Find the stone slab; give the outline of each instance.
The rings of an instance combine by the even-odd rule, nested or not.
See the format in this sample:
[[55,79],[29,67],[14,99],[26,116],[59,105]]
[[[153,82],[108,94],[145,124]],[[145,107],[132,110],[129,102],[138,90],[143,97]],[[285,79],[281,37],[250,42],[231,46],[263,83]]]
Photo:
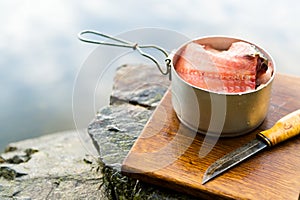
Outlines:
[[[96,157],[92,156],[93,153],[84,148],[83,142],[87,145],[92,146],[91,142],[84,138],[79,137],[77,131],[67,131],[48,135],[37,138],[31,139],[9,144],[5,153],[1,154],[2,160],[0,167],[0,195],[0,199],[90,199],[107,199],[103,193],[99,188],[102,183],[102,175],[98,169],[99,165]],[[18,162],[11,162],[14,160]]]
[[[94,120],[89,125],[88,131],[100,156],[100,159],[103,165],[102,172],[103,173],[105,190],[112,199],[155,199],[159,200],[164,199],[176,199],[189,200],[194,199],[194,197],[154,186],[132,178],[122,175],[120,167],[124,159],[146,124],[154,109],[158,104],[169,85],[168,77],[158,74],[154,66],[138,65],[124,65],[118,69],[115,79],[111,101],[111,105],[100,109]],[[125,82],[123,77],[130,78]]]
[[122,102],[128,103],[134,105],[138,105],[146,107],[154,108],[156,107],[168,88],[170,84],[168,77],[161,74],[156,66],[150,65],[123,65],[117,69],[116,76],[115,74],[114,81],[113,90],[111,96],[111,104],[116,104]]

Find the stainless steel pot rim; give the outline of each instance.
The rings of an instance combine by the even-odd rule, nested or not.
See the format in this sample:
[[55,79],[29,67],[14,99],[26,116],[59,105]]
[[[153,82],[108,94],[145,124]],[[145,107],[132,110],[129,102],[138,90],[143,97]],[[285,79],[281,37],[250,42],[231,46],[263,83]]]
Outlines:
[[[185,83],[191,87],[196,89],[205,91],[213,94],[222,95],[236,96],[237,95],[245,95],[257,92],[268,86],[273,80],[275,76],[276,72],[276,68],[274,60],[270,54],[264,49],[258,45],[252,42],[250,42],[244,39],[236,37],[223,35],[211,35],[207,36],[202,36],[189,41],[183,44],[177,49],[172,51],[171,53],[166,60],[167,63],[168,61],[170,65],[169,67],[173,68],[175,72],[176,76],[182,80]],[[174,61],[173,59],[175,55],[179,54],[182,49],[187,45],[191,43],[199,40],[208,39],[213,39],[215,38],[221,38],[234,40],[246,42],[258,48],[264,55],[268,57],[268,58],[271,62],[273,67],[273,72],[271,77],[268,82],[264,84],[259,86],[257,89],[239,93],[234,93],[218,92],[201,88],[193,85],[187,82],[180,77],[175,70]]]

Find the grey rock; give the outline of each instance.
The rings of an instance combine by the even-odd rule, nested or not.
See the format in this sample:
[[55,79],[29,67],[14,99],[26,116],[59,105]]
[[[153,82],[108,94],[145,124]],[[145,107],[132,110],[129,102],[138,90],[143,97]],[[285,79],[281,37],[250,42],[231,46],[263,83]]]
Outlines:
[[153,108],[155,108],[158,104],[160,100],[168,88],[170,84],[168,77],[161,74],[157,68],[153,65],[124,65],[119,67],[114,78],[114,82],[113,89],[111,96],[111,104],[125,103],[129,103],[134,105],[138,105]]
[[[0,199],[90,199],[107,199],[100,187],[103,178],[101,173],[98,169],[99,165],[98,159],[95,155],[97,150],[93,152],[85,146],[93,146],[89,138],[81,137],[88,134],[86,132],[82,133],[75,131],[68,131],[49,135],[41,137],[9,144],[6,152],[1,155],[4,161],[0,165]],[[10,162],[17,157],[22,158],[25,156],[29,158],[24,162]]]
[[122,175],[120,167],[124,159],[145,125],[169,85],[168,77],[162,76],[155,66],[135,65],[124,65],[118,69],[115,79],[110,105],[99,110],[94,119],[88,126],[88,130],[70,131],[47,135],[42,137],[18,142],[10,144],[0,156],[0,199],[18,199],[22,200],[37,199],[159,199],[193,199],[192,197],[151,185],[129,177]]
[[[7,151],[6,149],[6,154],[4,154],[4,157],[1,157],[1,163],[19,164],[25,162],[29,161],[31,159],[31,155],[37,152],[38,152],[38,150],[30,148],[24,150],[23,154],[17,151],[16,147],[14,147],[14,151]],[[5,158],[6,157],[8,158]]]
[[[113,199],[155,199],[159,200],[164,199],[194,199],[193,197],[176,192],[154,186],[126,176],[122,175],[120,167],[124,159],[141,132],[152,113],[152,111],[158,104],[169,85],[167,77],[163,77],[155,70],[153,66],[137,65],[125,65],[118,69],[113,90],[110,106],[100,109],[94,120],[89,125],[88,131],[100,156],[100,161],[102,166],[103,180],[104,185],[107,196]],[[129,80],[124,80],[125,76]]]
[[128,104],[124,104],[122,105],[108,106],[101,109],[97,115],[94,121],[88,126],[88,131],[91,136],[98,151],[101,159],[106,165],[114,168],[120,171],[121,164],[125,157],[128,153],[133,143],[137,138],[144,126],[152,112],[140,106],[135,106]]

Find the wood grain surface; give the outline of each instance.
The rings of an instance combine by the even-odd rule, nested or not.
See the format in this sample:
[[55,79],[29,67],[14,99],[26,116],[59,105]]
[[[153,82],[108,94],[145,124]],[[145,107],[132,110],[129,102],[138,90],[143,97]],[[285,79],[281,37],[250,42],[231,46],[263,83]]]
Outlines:
[[297,136],[274,147],[268,149],[254,156],[235,167],[212,180],[204,185],[201,184],[202,178],[205,171],[215,160],[255,138],[256,133],[270,128],[282,117],[287,114],[300,108],[300,77],[277,74],[273,86],[271,103],[267,117],[262,125],[256,130],[248,134],[242,136],[231,138],[221,138],[219,139],[207,137],[201,134],[193,132],[180,123],[175,114],[172,108],[171,101],[171,92],[168,91],[148,122],[143,131],[135,143],[122,165],[122,172],[127,175],[141,180],[146,182],[173,189],[207,199],[298,199],[300,190],[300,137]]

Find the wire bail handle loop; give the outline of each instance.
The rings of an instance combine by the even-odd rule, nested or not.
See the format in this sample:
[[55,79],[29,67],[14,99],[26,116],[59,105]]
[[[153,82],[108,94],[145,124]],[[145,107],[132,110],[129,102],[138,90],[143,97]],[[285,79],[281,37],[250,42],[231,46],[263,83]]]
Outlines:
[[[171,60],[168,58],[165,61],[166,63],[167,68],[164,72],[158,62],[154,57],[149,54],[148,54],[141,50],[143,48],[151,48],[156,49],[163,53],[166,57],[168,57],[168,52],[161,47],[154,45],[139,45],[138,43],[134,43],[118,38],[102,33],[92,30],[82,30],[78,35],[79,40],[89,43],[96,44],[106,45],[119,47],[132,48],[133,50],[137,50],[141,55],[153,61],[156,65],[160,72],[164,75],[170,74],[169,75],[170,80],[171,78],[171,63],[170,65]],[[114,41],[116,42],[107,42],[95,40],[84,37],[87,33],[88,34],[100,36]]]

